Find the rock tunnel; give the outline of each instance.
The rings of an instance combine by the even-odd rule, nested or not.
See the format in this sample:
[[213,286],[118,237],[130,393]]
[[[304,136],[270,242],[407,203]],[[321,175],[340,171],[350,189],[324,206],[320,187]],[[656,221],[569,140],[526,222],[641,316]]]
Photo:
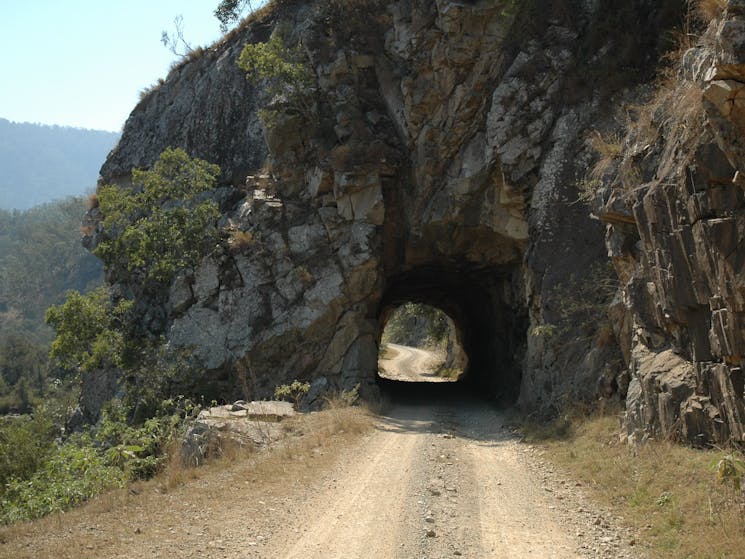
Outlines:
[[[519,395],[521,376],[521,357],[524,350],[527,319],[511,302],[511,280],[509,270],[464,263],[422,265],[388,279],[378,314],[378,343],[382,334],[387,318],[395,307],[408,302],[425,304],[441,310],[453,320],[461,346],[468,358],[468,365],[457,383],[461,387],[487,394],[503,403],[513,403]],[[395,391],[395,381],[378,378],[378,383]]]

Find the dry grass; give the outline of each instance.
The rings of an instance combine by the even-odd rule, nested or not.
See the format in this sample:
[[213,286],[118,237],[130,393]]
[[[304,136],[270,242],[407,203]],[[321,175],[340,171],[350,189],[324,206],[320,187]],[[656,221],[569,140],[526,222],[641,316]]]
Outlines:
[[612,508],[643,536],[640,543],[648,547],[651,557],[672,558],[728,558],[742,557],[745,546],[745,518],[743,497],[730,487],[717,482],[712,466],[724,453],[713,450],[697,450],[666,442],[653,441],[636,452],[621,441],[618,415],[604,415],[576,420],[564,418],[548,426],[526,428],[529,440],[546,451],[547,458],[580,479],[598,501]]
[[727,5],[727,0],[694,0],[693,6],[697,14],[706,22],[716,19],[721,17]]
[[594,152],[598,154],[599,158],[597,162],[593,165],[590,175],[593,180],[600,180],[603,176],[611,167],[616,159],[622,154],[623,140],[618,133],[604,136],[597,130],[592,130],[588,135],[587,141]]
[[[614,156],[617,143],[615,139],[605,139],[601,137],[593,142],[593,147],[601,156],[589,177],[591,183],[595,185],[612,164],[617,164],[617,174],[618,184],[627,190],[632,190],[645,180],[636,159],[644,152],[659,142],[664,153],[669,154],[676,151],[679,161],[691,157],[700,139],[701,130],[705,130],[702,91],[698,84],[689,81],[679,82],[676,75],[677,65],[673,66],[661,74],[654,92],[645,103],[630,106],[626,108],[627,120],[626,128],[629,133],[623,149],[629,149],[630,153],[621,152]],[[679,50],[675,57],[683,56]]]
[[[338,449],[357,441],[359,435],[372,427],[372,416],[364,409],[347,407],[299,416],[282,422],[285,432],[282,439],[264,450],[226,445],[221,458],[212,460],[202,467],[190,469],[181,467],[174,447],[170,464],[162,474],[150,481],[134,483],[123,489],[102,494],[85,505],[65,513],[0,529],[0,557],[32,558],[53,557],[58,559],[88,557],[143,556],[133,545],[157,546],[163,541],[177,538],[179,546],[191,549],[206,543],[198,531],[210,526],[217,532],[228,523],[245,522],[246,504],[283,498],[291,486],[310,483],[333,465]],[[168,556],[179,556],[177,550],[170,546]]]
[[240,252],[254,245],[255,240],[252,232],[234,229],[230,231],[228,240],[227,242],[230,249],[235,252]]
[[99,207],[99,201],[97,193],[92,193],[88,195],[87,200],[87,209],[93,209]]
[[79,231],[81,235],[82,236],[91,236],[95,230],[95,227],[92,225],[82,225],[79,227]]
[[701,87],[693,81],[679,78],[681,63],[686,52],[699,43],[705,26],[699,22],[702,18],[708,21],[721,15],[725,0],[691,0],[682,28],[675,33],[675,48],[663,56],[659,74],[652,91],[644,101],[626,106],[625,139],[617,135],[603,135],[594,129],[588,136],[587,141],[598,156],[597,162],[579,186],[581,200],[590,200],[608,172],[612,172],[613,185],[630,191],[645,181],[652,180],[651,176],[644,176],[637,160],[643,160],[643,154],[657,145],[668,157],[674,153],[678,154],[677,161],[685,163],[686,158],[690,159],[699,142],[701,131],[705,129]]
[[140,100],[142,101],[152,93],[158,90],[165,82],[165,78],[159,78],[156,82],[151,85],[140,90],[138,95]]

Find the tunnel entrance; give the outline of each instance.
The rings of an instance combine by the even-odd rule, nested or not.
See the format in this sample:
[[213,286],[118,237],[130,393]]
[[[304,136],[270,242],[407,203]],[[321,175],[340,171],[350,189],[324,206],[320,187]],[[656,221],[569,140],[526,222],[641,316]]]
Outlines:
[[[431,264],[421,266],[389,277],[378,314],[378,337],[379,357],[386,358],[386,342],[390,342],[391,334],[385,330],[397,312],[406,313],[406,309],[433,309],[442,313],[451,320],[457,342],[464,354],[462,371],[450,385],[454,390],[469,389],[504,404],[516,402],[520,390],[522,357],[526,348],[527,312],[514,288],[514,268],[502,269],[468,263]],[[378,384],[389,390],[393,381],[378,373]]]
[[378,362],[378,375],[384,379],[406,382],[456,382],[466,369],[468,359],[461,345],[459,333],[452,318],[440,309],[421,303],[408,302],[395,308],[382,318],[385,324],[379,345]]

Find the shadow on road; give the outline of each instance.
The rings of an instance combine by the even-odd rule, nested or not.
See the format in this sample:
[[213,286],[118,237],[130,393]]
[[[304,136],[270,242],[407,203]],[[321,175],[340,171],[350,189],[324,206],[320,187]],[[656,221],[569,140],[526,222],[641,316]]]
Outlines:
[[511,410],[476,394],[465,385],[458,383],[402,382],[379,379],[379,383],[385,404],[379,414],[381,422],[377,429],[405,434],[432,433],[478,441],[486,444],[520,440],[522,437],[510,423]]

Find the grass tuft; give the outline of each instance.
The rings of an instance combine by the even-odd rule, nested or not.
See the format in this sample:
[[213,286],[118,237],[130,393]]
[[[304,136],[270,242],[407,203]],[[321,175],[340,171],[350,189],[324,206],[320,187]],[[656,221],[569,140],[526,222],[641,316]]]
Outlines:
[[545,457],[568,472],[587,486],[594,498],[612,509],[641,534],[641,543],[649,548],[651,556],[665,558],[695,557],[700,558],[740,558],[745,545],[745,500],[729,479],[722,483],[718,480],[715,465],[732,454],[717,450],[699,450],[685,447],[666,441],[651,441],[641,448],[635,449],[625,444],[620,430],[618,414],[585,417],[564,417],[545,425],[532,424],[525,427],[526,439],[545,451]]
[[694,3],[694,7],[698,15],[706,22],[720,18],[723,14],[727,6],[727,0],[696,0]]

